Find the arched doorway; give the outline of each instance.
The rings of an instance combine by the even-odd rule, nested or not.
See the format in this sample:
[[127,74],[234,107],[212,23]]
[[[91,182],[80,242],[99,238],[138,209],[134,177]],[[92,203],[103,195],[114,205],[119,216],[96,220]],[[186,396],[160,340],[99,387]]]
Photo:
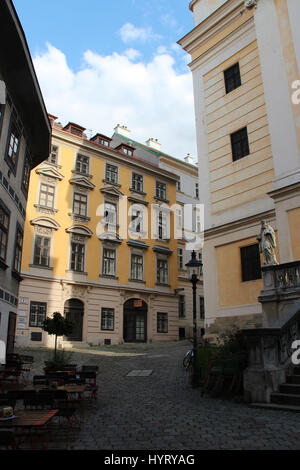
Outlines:
[[65,302],[64,313],[65,317],[74,322],[74,327],[71,335],[66,338],[70,341],[82,341],[82,330],[83,324],[84,306],[83,302],[77,299],[70,299]]
[[140,299],[129,299],[124,303],[123,312],[123,337],[125,342],[147,342],[147,312],[148,308],[146,303]]

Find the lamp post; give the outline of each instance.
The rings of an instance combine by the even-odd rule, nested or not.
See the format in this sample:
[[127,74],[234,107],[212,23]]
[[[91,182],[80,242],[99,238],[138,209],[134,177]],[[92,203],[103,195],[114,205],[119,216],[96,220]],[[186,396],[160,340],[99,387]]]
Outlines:
[[201,272],[202,262],[196,258],[196,253],[193,249],[190,261],[185,265],[188,270],[188,276],[192,284],[193,294],[193,364],[192,387],[199,387],[199,380],[197,364],[197,345],[198,347],[197,340],[197,316],[196,307],[197,303],[196,298],[197,283],[199,280]]

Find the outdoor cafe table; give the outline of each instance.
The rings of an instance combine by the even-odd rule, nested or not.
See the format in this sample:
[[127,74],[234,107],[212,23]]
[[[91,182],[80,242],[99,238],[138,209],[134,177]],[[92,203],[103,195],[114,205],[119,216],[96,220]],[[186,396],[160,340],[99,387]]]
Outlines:
[[[58,411],[57,409],[45,410],[32,410],[24,409],[16,412],[16,416],[12,418],[0,419],[0,429],[6,428],[7,429],[11,429],[20,428],[29,430],[30,439],[32,449],[34,449],[34,438],[40,442],[43,449],[48,449],[48,440],[43,439],[43,434],[41,431],[49,422],[56,414]],[[46,434],[49,439],[48,431]]]
[[86,389],[86,385],[84,384],[64,384],[66,385],[57,386],[57,390],[61,390],[66,391],[68,395],[77,395],[79,400],[83,399],[82,398],[82,394]]

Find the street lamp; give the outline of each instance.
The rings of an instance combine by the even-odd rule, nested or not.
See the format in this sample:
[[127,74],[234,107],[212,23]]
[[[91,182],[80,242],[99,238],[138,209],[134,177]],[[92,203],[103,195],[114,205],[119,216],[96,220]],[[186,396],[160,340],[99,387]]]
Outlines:
[[196,258],[196,253],[193,249],[190,261],[186,265],[188,272],[188,277],[192,284],[193,294],[193,364],[192,387],[199,387],[199,378],[198,374],[199,372],[197,366],[197,321],[196,304],[197,306],[196,297],[197,283],[199,280],[202,269],[202,262]]

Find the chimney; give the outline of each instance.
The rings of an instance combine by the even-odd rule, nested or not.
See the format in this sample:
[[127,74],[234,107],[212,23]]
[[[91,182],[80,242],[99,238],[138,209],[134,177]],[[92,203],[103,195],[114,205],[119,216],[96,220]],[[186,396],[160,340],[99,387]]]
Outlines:
[[186,157],[184,159],[185,162],[189,164],[194,164],[193,158],[191,157],[189,153],[188,153]]
[[156,150],[160,150],[161,145],[158,141],[158,139],[149,138],[146,142],[146,145]]
[[127,126],[121,126],[119,123],[114,129],[115,133],[117,133],[125,137],[128,137],[129,139],[131,131],[129,130],[128,130]]

